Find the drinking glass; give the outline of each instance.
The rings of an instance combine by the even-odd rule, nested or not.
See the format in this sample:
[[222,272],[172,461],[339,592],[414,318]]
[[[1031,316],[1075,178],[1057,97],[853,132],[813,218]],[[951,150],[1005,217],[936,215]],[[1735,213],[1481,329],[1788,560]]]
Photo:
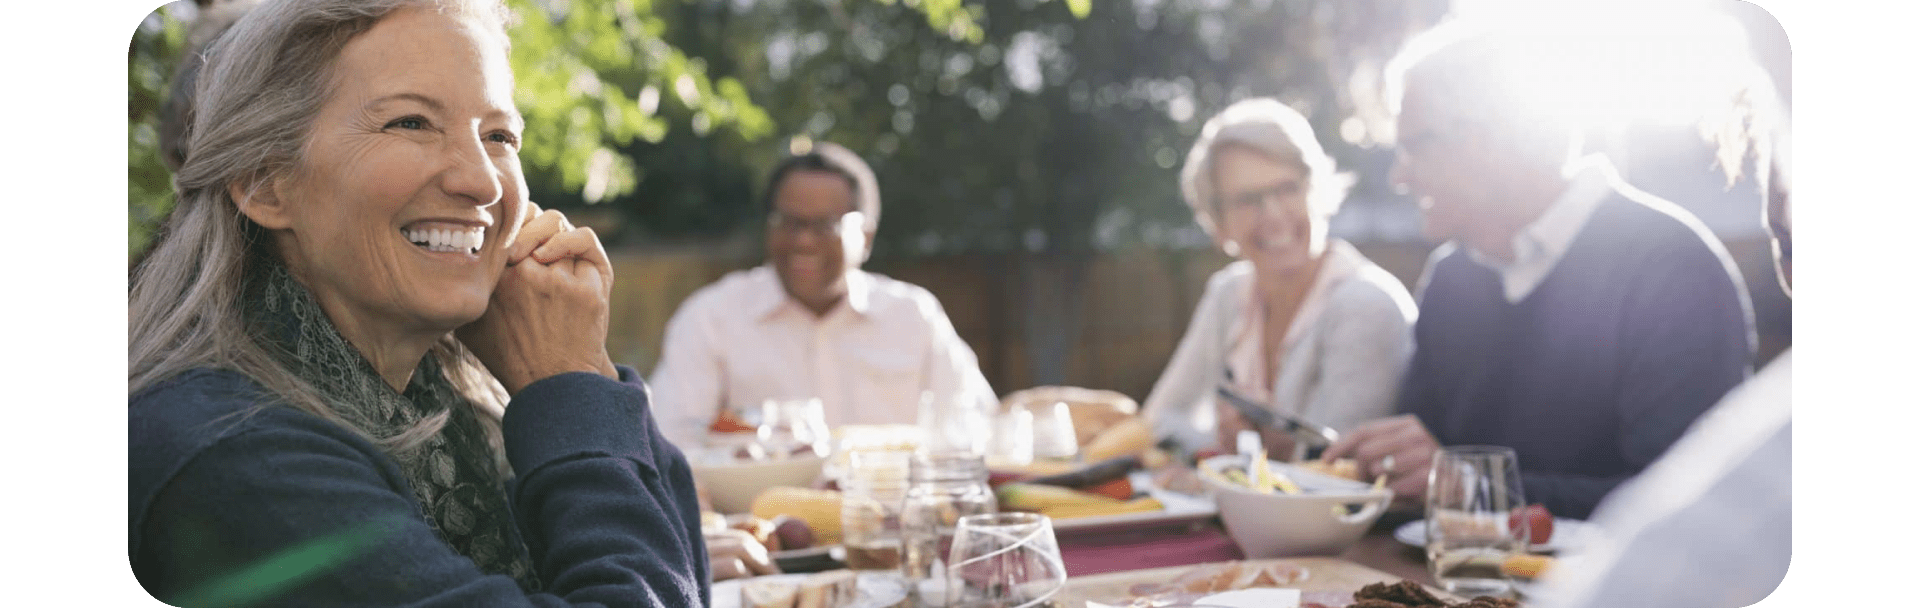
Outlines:
[[917,423],[923,436],[922,447],[935,452],[960,452],[982,455],[988,450],[989,423],[987,412],[982,411],[981,401],[968,392],[940,396],[931,391],[922,391],[917,416]]
[[841,511],[843,534],[842,542],[848,567],[855,570],[895,570],[900,567],[901,545],[901,511],[908,491],[911,452],[885,449],[850,451],[847,473],[843,481]]
[[1030,464],[1034,458],[1033,433],[1034,419],[1031,412],[1023,405],[1013,404],[1009,410],[995,417],[988,454],[989,464],[996,465],[1021,466]]
[[1065,402],[1054,402],[1033,412],[1033,456],[1036,460],[1071,461],[1078,455],[1079,447],[1075,428],[1069,407]]
[[1503,595],[1511,590],[1512,584],[1500,567],[1507,557],[1527,550],[1530,541],[1527,525],[1511,526],[1509,514],[1528,504],[1524,500],[1516,454],[1511,448],[1492,446],[1456,446],[1439,449],[1430,470],[1426,504],[1427,561],[1431,575],[1448,591],[1460,596]]
[[800,399],[769,399],[762,403],[760,420],[757,430],[758,443],[774,458],[784,458],[809,452],[819,456],[825,456],[829,448],[829,434],[824,418],[823,404],[819,398]]
[[996,512],[996,498],[988,483],[988,473],[983,457],[969,452],[921,452],[914,456],[911,471],[911,483],[900,515],[904,573],[913,607],[937,607],[945,605],[948,570],[946,566],[959,520],[963,516]]
[[959,519],[948,562],[947,606],[951,608],[1034,608],[1044,605],[1065,586],[1066,574],[1050,519],[1035,513],[1007,512],[969,515]]

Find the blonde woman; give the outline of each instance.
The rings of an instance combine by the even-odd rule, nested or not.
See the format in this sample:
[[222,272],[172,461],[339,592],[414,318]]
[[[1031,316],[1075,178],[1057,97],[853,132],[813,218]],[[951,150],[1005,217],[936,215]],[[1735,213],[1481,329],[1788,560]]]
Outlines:
[[[1238,259],[1212,276],[1181,341],[1143,407],[1159,438],[1173,438],[1187,450],[1234,449],[1235,434],[1249,426],[1240,414],[1215,398],[1221,384],[1279,411],[1343,431],[1362,421],[1391,414],[1397,385],[1412,347],[1409,329],[1415,314],[1413,301],[1401,283],[1342,240],[1328,238],[1327,225],[1351,184],[1320,147],[1305,117],[1275,99],[1259,98],[1235,103],[1206,123],[1181,172],[1182,193],[1198,222],[1226,254]],[[1293,451],[1294,441],[1281,431],[1262,434],[1269,453],[1281,458]]]
[[606,606],[705,605],[710,599],[708,563],[685,458],[652,428],[645,389],[632,369],[615,368],[604,350],[611,269],[594,234],[526,201],[502,7],[496,0],[272,0],[255,7],[207,51],[168,234],[136,272],[129,295],[129,549],[134,575],[152,595],[175,605]]

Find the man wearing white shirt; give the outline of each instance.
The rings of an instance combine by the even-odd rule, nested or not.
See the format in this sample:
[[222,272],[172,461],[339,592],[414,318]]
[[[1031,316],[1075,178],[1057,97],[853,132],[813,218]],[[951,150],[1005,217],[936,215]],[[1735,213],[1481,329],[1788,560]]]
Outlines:
[[923,288],[858,269],[869,254],[880,211],[879,189],[870,169],[857,155],[838,145],[821,142],[779,164],[768,178],[767,264],[731,274],[689,296],[667,325],[662,357],[649,380],[656,416],[666,438],[683,447],[700,446],[710,425],[723,410],[754,411],[766,400],[820,398],[827,425],[916,423],[923,392],[933,399],[934,407],[993,407],[996,397],[979,370],[974,353],[956,333],[938,301]]

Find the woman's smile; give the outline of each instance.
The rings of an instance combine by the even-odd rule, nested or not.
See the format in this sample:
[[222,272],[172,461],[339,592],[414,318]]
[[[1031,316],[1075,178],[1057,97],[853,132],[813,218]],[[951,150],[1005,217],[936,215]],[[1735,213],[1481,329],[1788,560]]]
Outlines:
[[401,229],[401,233],[410,243],[427,252],[455,254],[476,259],[485,242],[485,226],[468,226],[438,221],[414,222]]

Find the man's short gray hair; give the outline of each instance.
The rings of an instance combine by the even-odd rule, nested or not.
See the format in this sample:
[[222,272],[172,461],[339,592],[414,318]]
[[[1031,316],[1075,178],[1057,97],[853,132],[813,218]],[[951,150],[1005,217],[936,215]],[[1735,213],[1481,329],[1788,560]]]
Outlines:
[[1350,174],[1338,173],[1335,163],[1318,142],[1305,116],[1274,98],[1253,98],[1234,103],[1206,122],[1188,155],[1180,176],[1183,197],[1203,229],[1212,235],[1217,231],[1215,215],[1219,208],[1213,172],[1213,160],[1221,146],[1229,144],[1242,145],[1266,155],[1278,162],[1293,164],[1301,168],[1307,181],[1309,209],[1316,218],[1324,220],[1336,213],[1354,182]]

